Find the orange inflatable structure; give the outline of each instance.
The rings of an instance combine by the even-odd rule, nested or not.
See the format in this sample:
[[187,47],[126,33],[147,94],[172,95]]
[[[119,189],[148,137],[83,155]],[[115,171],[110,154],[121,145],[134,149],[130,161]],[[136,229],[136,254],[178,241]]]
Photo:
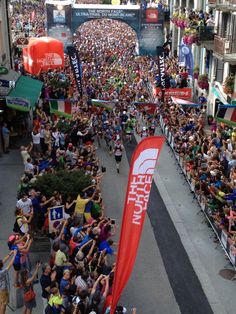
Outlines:
[[35,38],[31,39],[27,47],[23,48],[23,53],[24,67],[26,71],[34,75],[37,75],[44,71],[51,69],[60,68],[64,68],[64,48],[62,42],[53,38],[47,37],[43,37],[39,38]]

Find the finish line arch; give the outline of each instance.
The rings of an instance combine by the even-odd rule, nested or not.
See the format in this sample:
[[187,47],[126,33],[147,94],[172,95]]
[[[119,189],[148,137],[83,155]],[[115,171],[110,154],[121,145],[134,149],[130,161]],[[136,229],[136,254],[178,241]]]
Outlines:
[[68,0],[63,1],[46,0],[47,24],[47,31],[49,36],[56,38],[64,42],[65,47],[71,44],[73,35],[80,26],[84,23],[96,19],[111,19],[120,21],[127,24],[136,32],[138,41],[139,53],[141,55],[149,55],[156,56],[157,48],[162,46],[164,42],[163,30],[164,16],[164,11],[159,10],[156,8],[141,9],[139,5],[112,5],[86,4],[73,4]]

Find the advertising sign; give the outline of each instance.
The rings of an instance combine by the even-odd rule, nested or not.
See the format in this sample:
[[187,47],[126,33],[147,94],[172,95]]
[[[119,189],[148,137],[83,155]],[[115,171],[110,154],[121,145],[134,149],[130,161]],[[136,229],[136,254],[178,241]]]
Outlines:
[[0,67],[0,75],[3,75],[8,74],[9,71],[8,70],[6,67]]
[[29,112],[30,110],[30,102],[26,99],[18,97],[7,96],[5,97],[6,101],[6,105],[10,108],[15,109],[20,111]]
[[68,54],[70,61],[71,67],[74,74],[74,76],[76,83],[77,88],[80,95],[82,97],[83,92],[82,85],[82,70],[79,56],[78,52],[74,46],[68,46],[67,48]]
[[72,17],[72,29],[74,33],[80,25],[89,20],[94,19],[106,18],[113,19],[121,20],[125,22],[129,25],[139,34],[139,28],[140,10],[139,8],[133,9],[122,9],[112,8],[112,5],[111,8],[73,8]]
[[53,10],[53,21],[54,23],[65,24],[66,20],[65,14],[65,10]]
[[140,51],[140,55],[149,55],[156,56],[157,54],[157,50],[158,48],[163,46],[164,42],[163,27],[164,19],[164,15],[162,11],[163,10],[158,10],[158,8],[144,8],[144,6],[141,10],[141,17],[140,34],[139,45]]
[[112,291],[112,299],[111,314],[114,314],[117,303],[126,284],[131,274],[134,264],[141,236],[147,210],[148,202],[152,184],[153,175],[156,167],[156,163],[160,154],[164,141],[164,137],[155,137],[146,138],[140,142],[136,148],[132,158],[130,169],[123,215],[122,222],[116,266],[114,283]]
[[27,46],[29,42],[28,38],[24,37],[19,37],[16,39],[16,43],[17,47],[21,48]]
[[[192,98],[192,88],[166,88],[165,91],[165,98],[175,97],[178,98],[186,100],[191,100]],[[159,87],[154,89],[154,96],[161,98],[162,96],[162,89]]]
[[61,6],[62,7],[59,11],[57,5],[46,3],[47,29],[47,35],[63,42],[64,46],[65,47],[72,44],[71,20],[72,17],[71,12],[72,12],[71,5],[63,5],[63,0]]
[[64,206],[57,206],[49,209],[49,232],[53,232],[54,230],[64,218]]
[[4,80],[0,79],[0,87],[14,88],[15,86],[15,82],[13,81]]

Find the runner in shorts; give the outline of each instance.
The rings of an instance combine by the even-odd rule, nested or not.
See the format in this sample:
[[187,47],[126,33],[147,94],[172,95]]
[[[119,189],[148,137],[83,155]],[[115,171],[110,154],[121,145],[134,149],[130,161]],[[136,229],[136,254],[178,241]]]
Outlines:
[[120,140],[117,140],[114,147],[114,152],[116,163],[117,174],[118,172],[119,174],[119,166],[122,159],[122,155],[124,148]]

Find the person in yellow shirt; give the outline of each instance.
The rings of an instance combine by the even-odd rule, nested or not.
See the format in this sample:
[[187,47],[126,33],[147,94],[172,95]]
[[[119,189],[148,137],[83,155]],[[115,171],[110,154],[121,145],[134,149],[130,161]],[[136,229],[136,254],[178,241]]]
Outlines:
[[92,196],[87,198],[84,198],[85,192],[87,190],[96,187],[93,185],[84,189],[78,196],[76,200],[75,211],[74,210],[74,215],[78,220],[79,224],[82,225],[84,221],[84,214],[85,208],[88,202],[92,200],[95,194],[96,190],[95,188]]
[[50,313],[50,309],[53,310],[53,313],[61,313],[62,308],[63,300],[62,296],[61,296],[58,288],[55,287],[51,289],[50,293],[51,293],[48,303],[48,307],[47,307],[45,312],[48,313]]

